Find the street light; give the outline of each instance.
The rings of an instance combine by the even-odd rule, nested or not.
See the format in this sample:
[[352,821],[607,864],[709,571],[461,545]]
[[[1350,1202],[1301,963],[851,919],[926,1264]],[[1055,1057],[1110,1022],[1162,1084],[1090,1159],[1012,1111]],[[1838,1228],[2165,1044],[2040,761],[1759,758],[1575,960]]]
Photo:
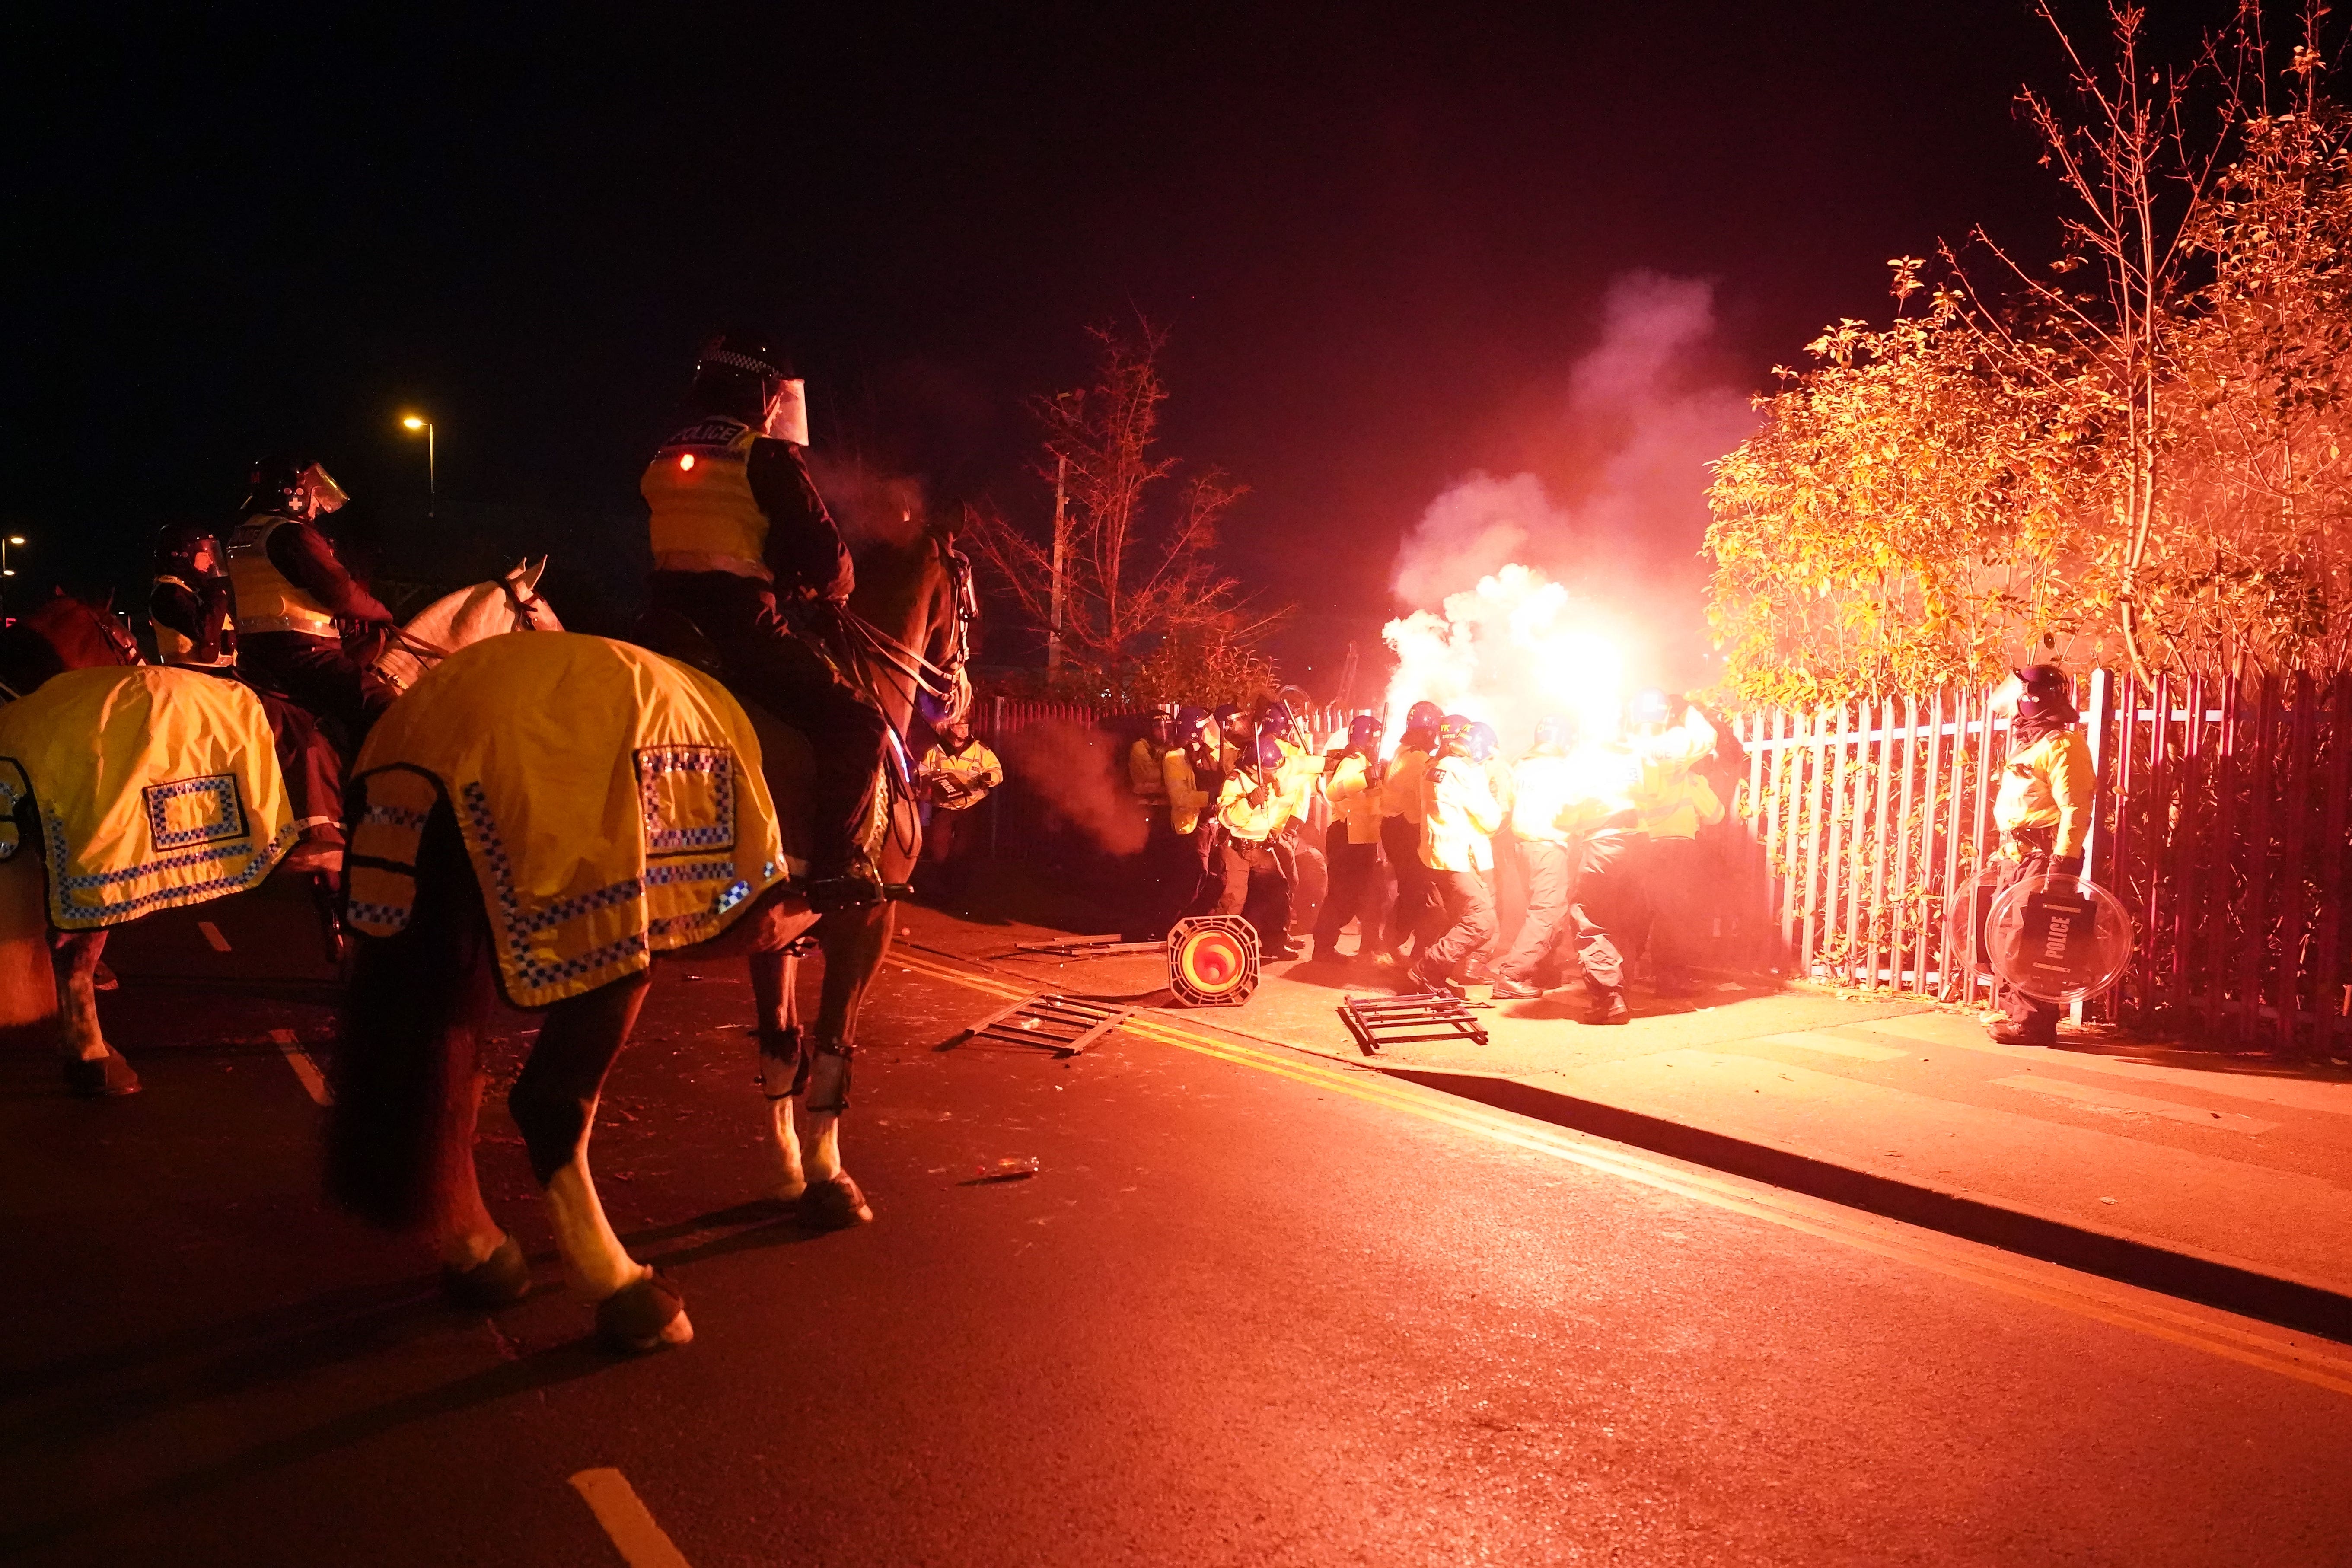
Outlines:
[[[15,570],[6,564],[7,550],[12,547],[23,547],[26,542],[26,537],[18,535],[0,536],[0,584],[16,574]],[[5,585],[0,585],[0,627],[8,624],[5,610]]]
[[420,416],[412,414],[404,416],[401,422],[404,427],[411,432],[422,431],[426,437],[428,462],[428,521],[434,518],[436,494],[435,429],[432,420]]

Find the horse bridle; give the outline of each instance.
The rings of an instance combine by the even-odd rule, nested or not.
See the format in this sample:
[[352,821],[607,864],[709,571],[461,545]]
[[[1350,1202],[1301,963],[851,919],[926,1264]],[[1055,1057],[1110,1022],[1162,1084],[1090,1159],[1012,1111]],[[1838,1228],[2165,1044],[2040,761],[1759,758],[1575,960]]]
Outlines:
[[[540,631],[535,612],[547,604],[533,589],[520,589],[512,577],[498,578],[516,622],[510,631]],[[425,666],[450,658],[454,651],[414,636],[396,625],[391,627],[385,651],[396,647],[408,653]],[[379,669],[376,674],[396,690],[404,691],[409,684]]]

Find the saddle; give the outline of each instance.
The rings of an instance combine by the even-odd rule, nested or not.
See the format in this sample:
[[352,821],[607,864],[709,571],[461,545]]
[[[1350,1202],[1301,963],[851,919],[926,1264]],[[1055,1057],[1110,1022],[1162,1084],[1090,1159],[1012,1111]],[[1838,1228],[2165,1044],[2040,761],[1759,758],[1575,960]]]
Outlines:
[[[788,857],[805,866],[814,836],[804,813],[787,805],[810,799],[814,752],[805,732],[780,720],[730,682],[718,647],[687,614],[672,609],[655,608],[642,615],[633,629],[633,641],[662,656],[692,668],[724,685],[749,715],[762,749],[762,770],[776,805],[781,835]],[[877,810],[864,847],[877,865],[904,789],[893,790],[886,760],[883,777],[877,780]],[[892,884],[889,896],[904,896],[904,890]]]

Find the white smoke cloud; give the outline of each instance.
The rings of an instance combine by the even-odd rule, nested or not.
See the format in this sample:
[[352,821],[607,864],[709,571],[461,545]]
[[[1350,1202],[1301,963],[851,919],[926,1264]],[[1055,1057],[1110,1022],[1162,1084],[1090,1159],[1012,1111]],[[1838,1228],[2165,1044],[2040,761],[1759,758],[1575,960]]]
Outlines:
[[1608,728],[1628,680],[1679,686],[1706,680],[1702,563],[1708,462],[1731,449],[1754,426],[1747,395],[1708,377],[1700,366],[1717,329],[1712,283],[1643,272],[1617,279],[1604,300],[1601,340],[1573,365],[1559,416],[1559,434],[1593,457],[1575,494],[1557,495],[1536,474],[1468,474],[1434,500],[1401,549],[1391,582],[1400,601],[1413,612],[1383,630],[1400,661],[1388,695],[1392,736],[1406,705],[1423,698],[1496,724],[1507,752],[1523,748],[1535,717],[1565,710]]

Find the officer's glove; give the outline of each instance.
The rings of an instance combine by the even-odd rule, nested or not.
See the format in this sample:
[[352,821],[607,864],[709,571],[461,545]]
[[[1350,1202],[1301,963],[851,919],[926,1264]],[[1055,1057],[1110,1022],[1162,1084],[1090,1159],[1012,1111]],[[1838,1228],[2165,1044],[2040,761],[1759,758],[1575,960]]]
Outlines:
[[2077,856],[2053,857],[2051,862],[2051,875],[2060,878],[2078,879],[2082,876],[2084,866],[2084,857]]
[[1262,784],[1250,792],[1246,798],[1249,805],[1254,808],[1262,807],[1265,805],[1270,797],[1270,792],[1267,786]]

